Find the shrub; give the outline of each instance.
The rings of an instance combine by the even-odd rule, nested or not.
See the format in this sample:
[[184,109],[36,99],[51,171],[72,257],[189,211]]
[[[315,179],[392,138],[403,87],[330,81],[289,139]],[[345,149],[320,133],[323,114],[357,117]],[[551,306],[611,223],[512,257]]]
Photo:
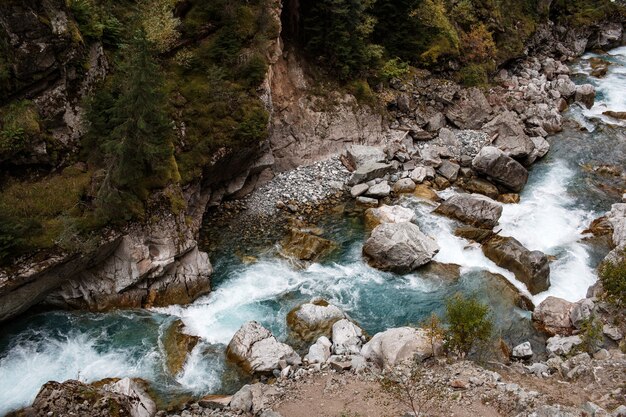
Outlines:
[[424,370],[422,366],[415,361],[408,361],[393,368],[389,368],[384,370],[379,380],[381,385],[382,390],[390,394],[403,405],[409,408],[412,416],[419,417],[425,416],[434,404],[434,400],[441,395],[442,389],[431,381],[424,381]]
[[30,101],[26,100],[22,100],[11,104],[0,112],[0,161],[27,149],[30,143],[34,141],[35,137],[41,135],[38,113]]
[[469,87],[476,86],[485,86],[488,82],[488,75],[486,70],[484,66],[479,64],[468,64],[462,68],[459,72],[459,81],[464,85]]
[[445,337],[445,344],[448,350],[464,358],[477,344],[486,342],[491,338],[493,329],[493,324],[490,314],[490,310],[488,306],[480,302],[475,296],[465,297],[458,293],[446,301],[446,319],[448,323],[448,327]]
[[461,35],[461,42],[463,53],[462,57],[465,62],[483,62],[488,60],[492,60],[495,56],[497,51],[495,43],[492,37],[492,33],[488,31],[485,25],[481,23],[472,27],[470,31]]
[[380,75],[387,80],[394,78],[401,78],[405,76],[409,73],[409,64],[396,57],[385,62],[380,71]]
[[438,315],[433,312],[429,318],[422,322],[421,327],[427,332],[431,346],[433,354],[435,354],[437,341],[439,341],[445,337],[446,331],[443,327],[440,319]]
[[160,52],[168,51],[180,38],[180,33],[176,28],[181,24],[180,20],[173,15],[173,11],[176,4],[176,0],[141,0],[140,5],[142,20],[142,26],[146,34],[146,38],[155,45],[156,49]]
[[599,273],[599,277],[605,292],[605,298],[611,303],[618,307],[626,307],[626,248],[621,255],[621,259],[617,262],[605,262],[601,267]]
[[581,325],[580,332],[582,343],[580,346],[585,352],[592,354],[599,350],[602,346],[603,340],[602,322],[592,315],[583,321]]

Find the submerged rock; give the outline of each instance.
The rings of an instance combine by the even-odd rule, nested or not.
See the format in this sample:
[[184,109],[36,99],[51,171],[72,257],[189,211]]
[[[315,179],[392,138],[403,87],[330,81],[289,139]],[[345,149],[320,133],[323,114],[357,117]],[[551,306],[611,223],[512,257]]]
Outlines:
[[486,176],[515,192],[520,192],[528,180],[528,171],[518,162],[505,154],[497,148],[492,146],[488,146],[481,149],[472,162],[472,166],[477,172]]
[[553,296],[549,296],[538,305],[534,311],[532,316],[533,320],[537,323],[540,329],[551,335],[571,335],[573,328],[570,318],[570,313],[573,307],[573,303]]
[[246,371],[252,373],[270,373],[275,369],[280,369],[280,361],[284,361],[289,365],[299,365],[301,362],[300,356],[289,346],[280,342],[273,336],[271,332],[255,321],[245,323],[235,334],[228,345],[226,352],[227,358],[238,364]]
[[502,206],[493,200],[485,196],[476,194],[472,195],[463,193],[452,196],[439,205],[439,207],[434,212],[451,217],[478,227],[490,229],[497,225],[499,219],[502,213]]
[[429,262],[440,249],[434,239],[422,233],[418,226],[409,222],[381,224],[375,228],[363,248],[363,252],[371,266],[379,269],[399,273],[407,273]]
[[282,243],[282,253],[288,257],[292,257],[304,261],[314,261],[331,252],[336,246],[332,241],[315,235],[304,230],[296,228],[290,228],[288,235]]
[[379,367],[383,369],[399,365],[403,362],[416,359],[422,361],[439,353],[442,348],[442,340],[437,337],[431,338],[426,330],[409,327],[401,327],[399,328],[394,328],[375,334],[369,342],[364,345],[361,354],[369,361],[374,363]]
[[172,375],[176,375],[182,370],[188,355],[198,343],[199,337],[186,334],[183,332],[184,324],[179,318],[169,326],[164,335],[163,344],[166,356],[166,364],[169,371]]
[[531,251],[527,249],[518,241],[511,237],[494,236],[483,242],[482,250],[487,257],[499,266],[509,270],[515,274],[516,278],[526,285],[531,294],[536,294],[546,290],[550,287],[550,282],[549,278],[550,272],[548,257],[540,251]]
[[308,341],[314,340],[322,335],[330,337],[331,333],[332,325],[336,322],[347,317],[345,313],[340,308],[321,299],[314,299],[309,302],[301,305],[290,311],[287,316],[287,324],[290,330],[296,334],[301,339]]

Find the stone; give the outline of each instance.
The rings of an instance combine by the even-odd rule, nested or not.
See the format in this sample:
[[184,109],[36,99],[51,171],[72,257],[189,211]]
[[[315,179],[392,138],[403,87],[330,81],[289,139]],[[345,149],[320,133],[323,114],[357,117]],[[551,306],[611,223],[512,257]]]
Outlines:
[[365,211],[365,223],[368,227],[373,228],[384,223],[393,223],[410,222],[415,219],[415,213],[411,209],[396,205],[393,206],[383,205],[377,208],[370,208]]
[[370,187],[366,184],[358,184],[353,186],[350,190],[350,192],[351,196],[355,198],[359,196],[364,194],[369,188]]
[[492,109],[488,101],[483,93],[480,89],[474,87],[463,91],[461,99],[457,101],[446,109],[446,116],[454,125],[460,129],[478,129],[491,117]]
[[606,360],[610,359],[610,353],[605,349],[600,349],[592,355],[595,360]]
[[603,111],[603,113],[602,114],[613,118],[622,120],[626,120],[626,112],[622,112],[607,110],[609,111]]
[[506,155],[512,158],[525,158],[531,155],[534,148],[534,143],[526,134],[524,130],[524,126],[517,114],[511,111],[505,111],[497,116],[488,123],[482,126],[481,130],[488,134],[492,140],[492,144],[499,149]]
[[274,370],[280,368],[279,361],[284,360],[290,365],[299,365],[301,362],[299,355],[289,346],[278,341],[271,333],[271,332],[255,321],[246,322],[235,334],[228,345],[226,352],[228,359],[234,362],[250,373],[270,373]]
[[430,187],[424,184],[418,184],[415,189],[413,193],[414,196],[420,198],[427,200],[436,202],[441,200],[437,192]]
[[576,84],[568,78],[558,78],[554,84],[555,88],[561,95],[566,100],[571,97],[576,93]]
[[549,366],[543,363],[533,363],[532,365],[528,366],[525,367],[528,373],[535,375],[537,377],[548,376],[549,374]]
[[259,417],[281,417],[283,416],[279,413],[272,410],[263,410],[259,415]]
[[371,236],[364,244],[363,253],[370,265],[378,269],[400,273],[408,273],[429,262],[440,249],[434,239],[422,233],[418,226],[409,222],[400,223],[385,223],[378,226],[373,230]]
[[433,179],[435,176],[435,168],[430,167],[419,166],[421,167],[416,167],[411,173],[409,178],[418,184],[421,183],[426,179]]
[[592,84],[584,84],[576,87],[575,98],[576,101],[582,103],[586,108],[590,109],[593,105],[595,101],[595,97],[596,93],[595,88]]
[[331,350],[332,344],[330,340],[325,336],[321,336],[314,344],[310,346],[308,353],[305,357],[304,360],[310,364],[320,363],[321,364],[325,363],[331,355]]
[[387,181],[383,181],[370,187],[366,193],[367,198],[368,197],[380,199],[389,196],[391,192],[391,187]]
[[356,200],[357,204],[362,206],[369,207],[377,207],[379,203],[377,199],[361,196],[360,196],[356,198]]
[[272,395],[271,388],[261,383],[256,383],[251,385],[245,385],[233,395],[229,405],[230,409],[250,414],[255,415],[268,406],[271,395]]
[[456,181],[460,168],[458,164],[451,162],[445,159],[437,169],[437,172],[447,179],[451,182]]
[[494,234],[492,230],[483,228],[479,228],[471,226],[461,226],[455,230],[454,234],[457,236],[480,243],[481,243],[492,237]]
[[435,132],[446,126],[446,118],[444,114],[440,112],[437,112],[432,116],[428,119],[425,127],[427,131],[431,132]]
[[287,315],[287,324],[290,330],[299,338],[306,341],[312,341],[323,335],[330,337],[332,325],[337,321],[347,317],[345,313],[338,307],[329,303],[322,299],[312,299],[310,302],[302,304],[290,311]]
[[129,378],[122,378],[119,381],[105,385],[102,389],[121,394],[129,398],[131,403],[130,415],[133,417],[151,417],[155,415],[157,408],[155,403],[146,392],[144,388],[135,381]]
[[363,346],[361,353],[366,359],[382,369],[387,369],[415,359],[420,362],[442,352],[442,339],[435,337],[432,341],[434,344],[434,352],[430,336],[426,330],[409,327],[400,327],[386,330],[386,331],[375,334],[370,341]]
[[351,360],[348,360],[344,359],[344,356],[331,356],[331,357],[328,361],[330,368],[337,372],[342,372],[350,369],[351,367]]
[[466,191],[470,193],[476,193],[484,195],[492,199],[497,199],[499,195],[499,191],[497,187],[490,182],[484,179],[480,178],[470,178],[457,182],[457,185]]
[[611,416],[614,417],[626,417],[626,405],[620,405],[612,411]]
[[500,150],[492,146],[486,146],[481,149],[472,162],[472,167],[479,173],[485,175],[500,184],[515,192],[520,192],[528,180],[528,171],[518,162],[505,154]]
[[514,358],[519,359],[525,359],[523,360],[530,359],[533,355],[533,353],[532,348],[530,342],[527,341],[518,345],[513,348],[511,356]]
[[207,408],[213,410],[219,410],[227,407],[232,400],[232,396],[218,395],[207,395],[198,401],[198,405],[204,408]]
[[538,327],[550,335],[570,335],[573,329],[570,318],[571,309],[573,308],[573,303],[553,296],[549,296],[538,305],[533,312],[532,318],[538,325]]
[[357,373],[363,372],[367,367],[367,363],[365,358],[361,355],[352,355],[350,358],[350,365],[351,369]]
[[583,323],[591,317],[594,307],[594,302],[591,300],[586,298],[574,303],[570,312],[570,320],[573,325],[576,329],[580,329]]
[[429,167],[435,168],[439,166],[442,162],[440,151],[439,147],[429,147],[425,148],[420,151],[420,161],[422,165]]
[[516,204],[520,202],[520,195],[516,193],[506,193],[502,194],[497,197],[497,201],[498,201],[504,204]]
[[361,350],[363,332],[361,328],[347,319],[343,319],[334,323],[332,327],[332,353],[335,355],[344,355],[359,354]]
[[547,340],[546,349],[548,353],[563,356],[568,355],[573,348],[578,345],[582,344],[582,339],[578,336],[561,336],[557,335],[552,337]]
[[291,227],[286,238],[281,242],[282,250],[282,254],[287,257],[293,258],[304,261],[315,261],[331,252],[336,246],[332,241],[315,235],[307,231],[295,227]]
[[605,335],[612,340],[618,342],[623,338],[623,335],[619,328],[615,326],[613,326],[609,324],[604,324],[602,330],[604,335]]
[[534,148],[531,153],[527,158],[525,162],[527,166],[531,164],[537,160],[544,157],[548,152],[550,148],[550,144],[547,140],[540,136],[536,136],[530,138],[534,145]]
[[351,145],[346,152],[347,161],[356,169],[370,162],[377,163],[385,162],[386,158],[385,151],[381,148],[373,146],[359,145]]
[[416,185],[414,181],[412,179],[408,178],[404,178],[399,180],[393,185],[393,192],[397,194],[410,193],[412,193],[415,189]]
[[393,167],[391,164],[382,163],[376,162],[366,162],[366,163],[358,167],[353,173],[349,180],[349,185],[354,185],[365,182],[369,181],[376,178],[380,178],[392,171]]
[[163,339],[163,347],[166,357],[166,365],[171,375],[176,375],[181,372],[186,361],[188,355],[199,341],[199,337],[189,335],[184,332],[184,323],[179,319],[173,322],[166,330]]
[[539,251],[531,251],[527,249],[517,240],[511,237],[498,236],[494,236],[483,243],[482,249],[485,256],[501,267],[509,270],[515,274],[516,278],[525,284],[532,295],[537,294],[548,289],[550,285],[550,269],[548,257],[543,253]]
[[461,221],[477,227],[490,229],[496,226],[502,213],[502,206],[493,200],[485,196],[477,194],[468,194],[463,193],[454,195],[446,200],[438,206],[435,212]]

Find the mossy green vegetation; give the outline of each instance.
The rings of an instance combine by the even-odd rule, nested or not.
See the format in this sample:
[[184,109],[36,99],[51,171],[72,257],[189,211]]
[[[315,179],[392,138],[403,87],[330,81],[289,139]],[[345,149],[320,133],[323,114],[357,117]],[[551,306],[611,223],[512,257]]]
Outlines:
[[612,304],[620,308],[626,307],[626,249],[622,252],[621,257],[618,261],[614,262],[606,261],[601,267],[599,271],[599,277],[604,289],[604,297]]
[[445,344],[447,349],[451,352],[464,357],[471,352],[473,348],[490,340],[493,332],[493,320],[490,314],[489,306],[480,302],[476,297],[466,297],[460,294],[456,294],[446,302],[446,320],[448,327],[445,333]]

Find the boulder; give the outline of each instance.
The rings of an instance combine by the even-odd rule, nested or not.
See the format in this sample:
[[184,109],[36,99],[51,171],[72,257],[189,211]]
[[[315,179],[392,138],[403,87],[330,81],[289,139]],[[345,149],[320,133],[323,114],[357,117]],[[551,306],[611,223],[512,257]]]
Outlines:
[[348,182],[350,185],[354,185],[372,180],[373,179],[380,178],[393,170],[393,166],[389,164],[377,162],[366,162],[366,163],[358,167],[352,174]]
[[547,339],[546,349],[549,354],[557,355],[562,356],[568,355],[575,346],[582,344],[582,340],[580,336],[568,336],[566,337],[557,335]]
[[304,361],[310,364],[320,363],[324,363],[328,360],[331,355],[331,350],[332,344],[330,340],[325,336],[321,336],[314,344],[310,346],[308,353],[304,358]]
[[457,236],[480,243],[481,243],[492,237],[494,234],[491,229],[479,228],[471,226],[461,226],[455,230],[454,234]]
[[442,200],[441,199],[435,190],[428,186],[424,184],[418,184],[412,194],[416,197],[428,200],[437,202]]
[[512,237],[494,236],[483,243],[482,249],[485,256],[501,267],[509,270],[515,274],[516,278],[525,284],[532,295],[545,291],[550,287],[549,274],[550,276],[550,270],[548,257],[543,253],[539,251],[531,251],[526,248],[518,241]]
[[533,312],[532,317],[533,321],[538,325],[540,329],[551,335],[571,335],[573,328],[570,318],[571,309],[573,308],[573,303],[553,296],[549,296],[538,305]]
[[187,358],[187,356],[199,341],[199,337],[189,335],[184,333],[184,323],[179,319],[173,322],[167,329],[164,335],[163,342],[163,346],[166,356],[166,365],[169,371],[172,375],[176,375],[182,370]]
[[314,299],[309,302],[296,307],[287,314],[287,324],[290,330],[302,340],[310,341],[314,340],[323,335],[330,336],[332,325],[337,321],[346,318],[346,314],[337,306],[330,304],[326,301],[321,299]]
[[331,252],[336,246],[332,241],[320,237],[299,228],[291,227],[288,236],[281,242],[283,255],[305,261],[314,261]]
[[289,346],[276,340],[272,333],[256,321],[246,322],[235,334],[228,345],[226,352],[228,359],[236,363],[246,371],[252,373],[270,373],[274,370],[280,368],[279,362],[284,361],[289,365],[299,365],[301,362],[299,355]]
[[534,148],[533,141],[526,135],[523,124],[516,113],[509,111],[505,111],[497,116],[480,129],[488,134],[492,141],[492,145],[504,152],[504,154],[513,158],[525,158],[531,155]]
[[229,407],[233,410],[239,411],[249,415],[257,415],[260,413],[270,405],[273,396],[279,393],[275,388],[269,385],[260,383],[256,383],[251,385],[245,385],[233,395],[229,405]]
[[468,194],[462,193],[454,195],[446,200],[438,206],[435,212],[481,228],[491,229],[497,224],[502,212],[502,206],[493,200],[485,196],[477,194]]
[[457,180],[458,175],[460,168],[458,164],[451,162],[445,159],[437,169],[437,172],[451,182],[453,182]]
[[496,147],[488,146],[481,149],[472,162],[472,167],[479,173],[488,177],[507,188],[515,192],[520,192],[528,180],[528,171],[518,162],[505,154]]
[[594,85],[589,84],[584,84],[576,87],[575,98],[576,101],[582,103],[586,108],[590,109],[593,105],[595,101],[595,97],[596,93]]
[[410,222],[415,219],[415,213],[411,209],[395,205],[393,206],[383,205],[377,208],[370,208],[365,211],[365,223],[368,227],[373,228],[384,223],[393,223]]
[[530,342],[527,341],[518,345],[513,348],[511,356],[516,359],[522,359],[526,360],[532,358],[533,354],[532,348]]
[[624,37],[622,24],[618,22],[603,22],[598,29],[596,36],[590,39],[590,48],[600,49],[605,51],[623,45],[623,37]]
[[516,193],[503,193],[505,194],[501,194],[497,197],[497,201],[502,203],[505,204],[516,204],[520,202],[520,195]]
[[399,180],[394,184],[393,188],[393,192],[397,194],[410,193],[414,191],[416,186],[415,182],[412,179],[408,178],[404,178]]
[[554,83],[555,88],[565,100],[573,96],[576,92],[576,88],[577,88],[576,84],[568,78],[558,78]]
[[361,328],[347,319],[343,319],[334,323],[332,327],[332,353],[335,355],[346,355],[359,354],[361,350],[363,334],[363,332]]
[[492,109],[488,101],[483,93],[480,89],[474,87],[463,91],[461,100],[457,101],[453,105],[448,107],[446,111],[446,116],[448,120],[460,129],[478,129],[491,117]]
[[540,136],[530,138],[534,145],[534,149],[525,161],[526,165],[529,165],[533,163],[537,160],[545,156],[548,152],[550,148],[550,144],[547,140]]
[[387,223],[377,226],[372,232],[371,237],[364,243],[363,252],[371,266],[380,269],[400,273],[408,273],[429,262],[440,249],[434,239],[422,233],[418,226],[409,222]]
[[610,339],[616,342],[618,342],[623,338],[623,334],[620,329],[616,326],[615,326],[608,324],[604,324],[602,328],[603,334],[607,336]]
[[379,368],[386,369],[400,364],[403,362],[415,359],[422,361],[439,353],[442,348],[442,339],[435,337],[432,341],[430,336],[426,330],[409,327],[402,327],[398,328],[392,328],[374,335],[370,341],[364,345],[361,354],[369,361],[375,363]]
[[409,178],[418,184],[423,182],[426,179],[433,179],[436,175],[434,167],[427,166],[419,166],[421,167],[416,167],[411,173]]
[[363,196],[360,196],[356,198],[356,203],[361,206],[368,207],[377,207],[379,203],[377,199]]
[[372,162],[374,163],[385,162],[386,156],[384,150],[378,147],[362,145],[351,145],[346,152],[346,157],[350,165],[356,169],[368,163]]
[[484,195],[492,199],[497,199],[499,195],[499,191],[497,187],[493,184],[485,179],[477,178],[469,178],[457,182],[457,185],[464,189],[466,191],[470,193],[476,193]]
[[607,110],[609,111],[604,111],[602,114],[613,118],[622,120],[626,120],[626,112],[622,112]]
[[570,320],[572,324],[576,329],[580,329],[584,322],[590,318],[593,312],[595,306],[593,301],[589,299],[585,298],[575,303],[572,307],[570,313]]
[[155,415],[157,411],[157,408],[155,403],[146,392],[144,388],[135,380],[128,378],[124,378],[120,380],[103,386],[104,390],[124,395],[125,396],[130,399],[131,407],[130,413],[131,417],[151,417]]
[[391,192],[391,187],[387,181],[383,181],[368,188],[370,189],[364,194],[368,197],[380,199],[389,196]]
[[351,187],[350,192],[351,196],[355,198],[364,194],[369,188],[370,187],[366,184],[358,184]]

